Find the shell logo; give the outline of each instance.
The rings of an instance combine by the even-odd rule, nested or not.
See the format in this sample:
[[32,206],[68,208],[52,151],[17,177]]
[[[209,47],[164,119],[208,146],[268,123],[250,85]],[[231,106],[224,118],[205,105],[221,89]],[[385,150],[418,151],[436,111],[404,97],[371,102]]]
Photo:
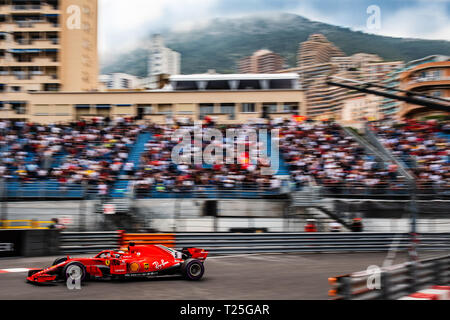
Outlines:
[[136,262],[134,262],[129,265],[130,272],[138,272],[140,267],[138,263]]

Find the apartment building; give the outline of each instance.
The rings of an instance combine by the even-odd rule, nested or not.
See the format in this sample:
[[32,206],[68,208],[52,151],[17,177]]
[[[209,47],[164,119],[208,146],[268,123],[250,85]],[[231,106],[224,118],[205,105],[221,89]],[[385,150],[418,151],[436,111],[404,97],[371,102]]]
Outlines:
[[[436,98],[444,104],[450,105],[450,56],[445,56],[437,55],[422,59],[422,61],[416,61],[407,65],[407,69],[402,72],[399,77],[399,88],[403,90],[415,92]],[[397,117],[409,117],[418,118],[427,116],[444,114],[449,115],[449,112],[438,111],[430,110],[424,107],[419,106],[406,103],[401,103]]]
[[161,74],[162,75],[177,75],[181,73],[181,54],[171,49],[166,47],[163,37],[158,34],[152,35],[149,51],[148,76],[148,80],[147,81],[149,89],[157,89]]
[[324,35],[320,34],[313,34],[309,36],[307,41],[301,43],[298,52],[297,67],[306,67],[330,62],[332,57],[344,57],[345,55],[342,51],[327,39]]
[[252,56],[243,58],[244,59],[239,60],[238,65],[239,73],[272,73],[277,71],[283,69],[286,60],[279,55],[269,50],[263,49],[255,52]]
[[[449,70],[449,57],[444,55],[433,55],[401,64],[390,72],[382,82],[382,86],[399,90],[408,90],[415,91],[442,99],[450,99],[449,87],[450,83]],[[406,104],[400,101],[387,98],[384,98],[381,103],[381,111],[386,118],[394,118],[411,117],[418,118],[429,115],[438,114],[442,114],[442,112],[427,110],[421,107]],[[394,90],[389,93],[399,94],[399,92]]]
[[97,34],[97,0],[0,0],[0,90],[1,94],[0,109],[3,114],[7,113],[12,116],[26,114],[27,108],[28,91],[91,91],[97,89],[98,81]]
[[344,126],[349,126],[360,129],[363,129],[366,121],[375,121],[383,119],[383,115],[380,111],[380,103],[382,99],[380,96],[360,94],[358,96],[351,98],[345,100],[342,108],[342,112],[341,117],[339,122]]
[[[342,51],[320,34],[313,34],[304,42],[300,44],[298,60],[298,67],[279,71],[280,73],[287,72],[297,72],[300,77],[301,86],[305,91],[305,95],[307,106],[307,116],[315,120],[333,119],[338,120],[342,118],[342,110],[345,104],[348,100],[352,100],[361,96],[358,92],[338,87],[328,85],[327,81],[330,76],[338,77],[345,79],[381,84],[388,78],[388,74],[404,64],[400,61],[385,61],[377,55],[366,53],[357,53],[350,56],[345,56]],[[375,102],[382,104],[382,99],[377,99],[371,102],[372,106]],[[351,84],[351,81],[340,80],[340,82]]]
[[142,87],[142,79],[136,76],[128,74],[122,73],[110,73],[112,74],[99,75],[99,90],[103,91],[112,90],[120,90],[141,89]]

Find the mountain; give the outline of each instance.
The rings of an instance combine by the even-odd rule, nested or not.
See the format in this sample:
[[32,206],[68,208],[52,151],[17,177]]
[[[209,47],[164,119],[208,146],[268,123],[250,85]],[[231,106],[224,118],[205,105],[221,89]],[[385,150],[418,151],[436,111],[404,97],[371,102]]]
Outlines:
[[[161,33],[164,37],[168,47],[182,54],[182,74],[201,73],[213,68],[220,73],[231,73],[236,72],[236,63],[240,58],[251,55],[255,51],[261,49],[269,49],[286,58],[289,67],[295,67],[299,43],[307,40],[310,34],[317,33],[323,34],[348,55],[360,52],[377,54],[388,61],[397,60],[409,61],[435,54],[445,54],[450,52],[450,41],[395,38],[369,34],[323,23],[312,21],[298,15],[284,14],[250,16],[238,18],[218,18],[183,32],[166,31]],[[103,67],[101,73],[123,72],[145,77],[147,72],[147,52],[143,47],[121,55]]]

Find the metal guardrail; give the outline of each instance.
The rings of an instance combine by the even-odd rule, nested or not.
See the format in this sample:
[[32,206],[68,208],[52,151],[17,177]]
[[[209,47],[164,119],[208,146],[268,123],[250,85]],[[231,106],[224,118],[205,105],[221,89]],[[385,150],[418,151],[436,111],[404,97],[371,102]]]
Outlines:
[[[395,186],[396,182],[393,182],[392,185],[386,185],[385,187],[379,186],[374,186],[370,187],[365,185],[362,183],[353,183],[345,182],[341,184],[324,184],[320,190],[320,197],[340,197],[344,198],[349,197],[374,198],[375,199],[380,198],[384,199],[389,198],[393,198],[410,197],[412,192],[410,188],[406,186],[400,187]],[[429,185],[422,185],[416,189],[416,195],[419,199],[422,198],[428,199],[429,198],[434,198],[443,199],[450,198],[450,188],[446,187],[439,187],[431,184]],[[408,183],[404,182],[402,183],[405,185]]]
[[[115,249],[131,241],[140,244],[161,244],[173,246],[178,249],[189,247],[197,247],[202,248],[214,254],[262,253],[329,252],[381,252],[390,250],[394,242],[397,251],[408,251],[411,247],[411,236],[406,233],[399,234],[387,233],[188,233],[166,234],[126,234],[118,230],[117,232],[89,232],[85,233],[71,232],[61,232],[61,253],[89,253],[107,249]],[[432,234],[421,234],[418,239],[417,249],[435,251],[450,250],[450,233],[434,233]]]
[[[217,254],[261,253],[318,252],[381,252],[390,250],[395,240],[397,251],[408,251],[411,247],[411,239],[409,234],[377,233],[271,233],[249,234],[219,233],[180,233],[175,236],[176,241],[175,246],[178,250],[185,247],[200,247],[212,253]],[[450,250],[450,234],[444,233],[438,234],[422,234],[418,237],[419,241],[417,248],[419,250]]]
[[[334,300],[392,300],[400,298],[416,292],[430,285],[450,285],[450,255],[440,257],[420,261],[410,262],[379,269],[381,270],[376,272],[370,271],[366,271],[330,278],[329,281],[332,288],[329,292],[330,297]],[[375,284],[378,280],[378,285]]]
[[117,231],[113,232],[62,232],[60,239],[60,252],[63,254],[89,253],[93,253],[98,252],[102,250],[109,250],[118,249],[120,245],[121,233],[122,232]]

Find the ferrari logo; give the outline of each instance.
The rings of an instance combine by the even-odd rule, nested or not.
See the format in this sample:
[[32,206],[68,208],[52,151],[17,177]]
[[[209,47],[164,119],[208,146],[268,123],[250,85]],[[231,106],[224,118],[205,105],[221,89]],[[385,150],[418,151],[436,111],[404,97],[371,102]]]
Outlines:
[[110,264],[110,260],[106,260],[105,263],[106,266],[109,266]]
[[149,264],[148,263],[144,263],[144,267],[146,271],[147,270],[149,269]]

